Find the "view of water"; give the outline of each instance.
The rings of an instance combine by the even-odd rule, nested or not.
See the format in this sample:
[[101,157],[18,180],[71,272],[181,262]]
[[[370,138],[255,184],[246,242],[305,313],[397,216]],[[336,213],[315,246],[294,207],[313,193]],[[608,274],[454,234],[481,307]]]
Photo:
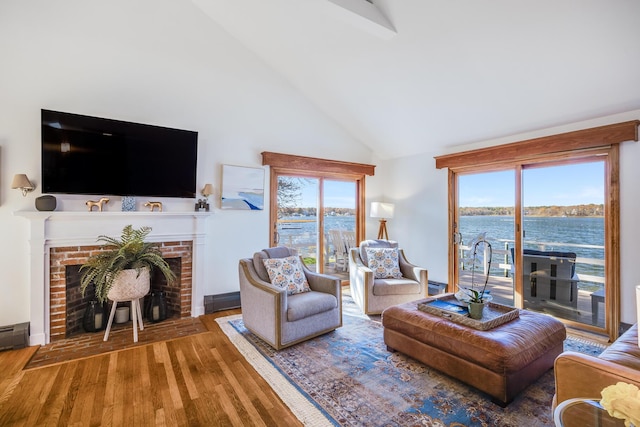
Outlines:
[[[279,231],[281,244],[297,247],[303,245],[315,245],[316,240],[317,228],[316,217],[306,216],[288,217],[280,224]],[[325,230],[331,230],[333,229],[355,231],[355,216],[325,216]],[[284,222],[289,219],[292,222]]]
[[[575,252],[580,258],[604,259],[604,217],[525,217],[524,222],[525,237],[524,248],[531,249]],[[510,249],[514,247],[514,219],[510,216],[463,216],[459,218],[463,243],[471,242],[479,233],[485,232],[494,249]],[[302,248],[307,247],[310,251],[315,250],[316,234],[316,218],[309,216],[288,217],[292,222],[283,222],[279,228],[281,244]],[[325,221],[325,229],[355,230],[355,216],[326,216]],[[578,263],[575,270],[579,273],[604,277],[604,266]],[[501,275],[503,271],[492,268],[492,274]],[[493,260],[494,264],[506,261],[501,258]],[[507,257],[506,262],[512,263],[511,257]]]
[[[525,233],[524,248],[551,251],[567,251],[576,253],[578,257],[598,259],[604,259],[604,218],[600,217],[524,217],[524,229]],[[514,219],[510,216],[465,216],[460,218],[460,230],[462,235],[463,243],[471,242],[480,232],[486,232],[488,240],[492,243],[493,248],[505,249],[505,242],[509,250],[514,247]],[[604,276],[604,266],[577,263],[575,270],[579,273],[600,276]],[[510,258],[508,263],[513,263]]]

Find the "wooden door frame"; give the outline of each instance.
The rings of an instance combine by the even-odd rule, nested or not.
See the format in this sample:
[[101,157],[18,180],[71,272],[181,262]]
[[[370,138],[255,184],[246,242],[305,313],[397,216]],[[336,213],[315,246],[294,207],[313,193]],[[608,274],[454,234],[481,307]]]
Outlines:
[[[457,229],[457,198],[458,194],[457,175],[462,172],[482,172],[501,169],[516,168],[516,209],[514,222],[516,241],[515,258],[516,272],[520,271],[522,262],[522,165],[543,164],[563,164],[580,161],[598,156],[605,156],[605,293],[606,313],[604,330],[612,341],[618,338],[620,323],[620,197],[619,174],[619,144],[626,141],[638,141],[638,127],[640,120],[630,121],[507,144],[436,157],[436,168],[449,168],[448,184],[449,191],[449,284],[455,284],[457,277],[457,259],[454,233]],[[518,301],[516,305],[521,304],[523,284],[521,274],[516,274],[515,290]],[[598,332],[603,329],[597,327],[575,322],[565,321],[572,326]]]
[[[262,152],[262,164],[270,167],[270,173],[269,234],[269,245],[274,246],[274,238],[277,227],[277,200],[278,176],[283,175],[349,181],[356,182],[356,238],[358,243],[365,237],[365,177],[374,175],[375,166],[366,164],[323,159],[269,152]],[[324,265],[324,252],[319,251],[318,265]],[[323,224],[323,215],[318,211],[318,216],[321,227]],[[322,197],[323,185],[320,190]]]

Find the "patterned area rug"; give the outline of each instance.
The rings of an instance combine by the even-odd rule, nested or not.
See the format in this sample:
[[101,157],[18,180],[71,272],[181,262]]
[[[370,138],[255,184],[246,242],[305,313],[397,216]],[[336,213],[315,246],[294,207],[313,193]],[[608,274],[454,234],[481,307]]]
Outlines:
[[[493,404],[488,396],[399,353],[389,353],[383,341],[381,324],[362,315],[349,315],[351,301],[346,300],[343,328],[278,352],[245,329],[240,315],[216,319],[221,327],[240,351],[269,383],[305,425],[370,426],[446,426],[450,427],[473,426],[554,426],[550,409],[554,391],[553,372],[549,371],[517,397],[506,409]],[[601,345],[569,337],[565,342],[565,349],[596,355],[605,348]]]

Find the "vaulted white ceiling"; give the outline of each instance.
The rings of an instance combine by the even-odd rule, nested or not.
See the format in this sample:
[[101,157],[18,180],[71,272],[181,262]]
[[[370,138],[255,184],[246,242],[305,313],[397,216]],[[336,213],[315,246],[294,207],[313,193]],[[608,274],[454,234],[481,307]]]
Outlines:
[[525,1],[501,0],[489,1],[467,0],[373,0],[373,6],[365,0],[193,0],[208,16],[266,62],[321,109],[382,158],[391,158],[441,150],[457,145],[492,139],[633,110],[640,109],[640,0],[551,0]]

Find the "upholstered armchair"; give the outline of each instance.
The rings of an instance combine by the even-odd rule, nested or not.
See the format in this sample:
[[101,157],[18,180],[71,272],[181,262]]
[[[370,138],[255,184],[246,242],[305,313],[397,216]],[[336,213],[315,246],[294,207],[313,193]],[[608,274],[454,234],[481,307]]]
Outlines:
[[[308,339],[331,331],[342,326],[342,313],[341,284],[339,279],[326,275],[315,273],[308,269],[295,250],[285,247],[276,247],[263,250],[254,254],[253,258],[240,259],[239,270],[242,316],[245,327],[277,350],[293,345]],[[286,280],[292,276],[295,283]],[[308,285],[301,284],[305,278]]]
[[[428,277],[427,270],[416,266],[408,262],[402,249],[398,248],[397,242],[385,240],[366,240],[361,242],[359,248],[351,248],[349,253],[350,275],[350,288],[352,297],[365,314],[379,314],[386,308],[390,306],[424,298],[428,295]],[[379,262],[370,263],[367,248],[372,256],[379,256]]]

